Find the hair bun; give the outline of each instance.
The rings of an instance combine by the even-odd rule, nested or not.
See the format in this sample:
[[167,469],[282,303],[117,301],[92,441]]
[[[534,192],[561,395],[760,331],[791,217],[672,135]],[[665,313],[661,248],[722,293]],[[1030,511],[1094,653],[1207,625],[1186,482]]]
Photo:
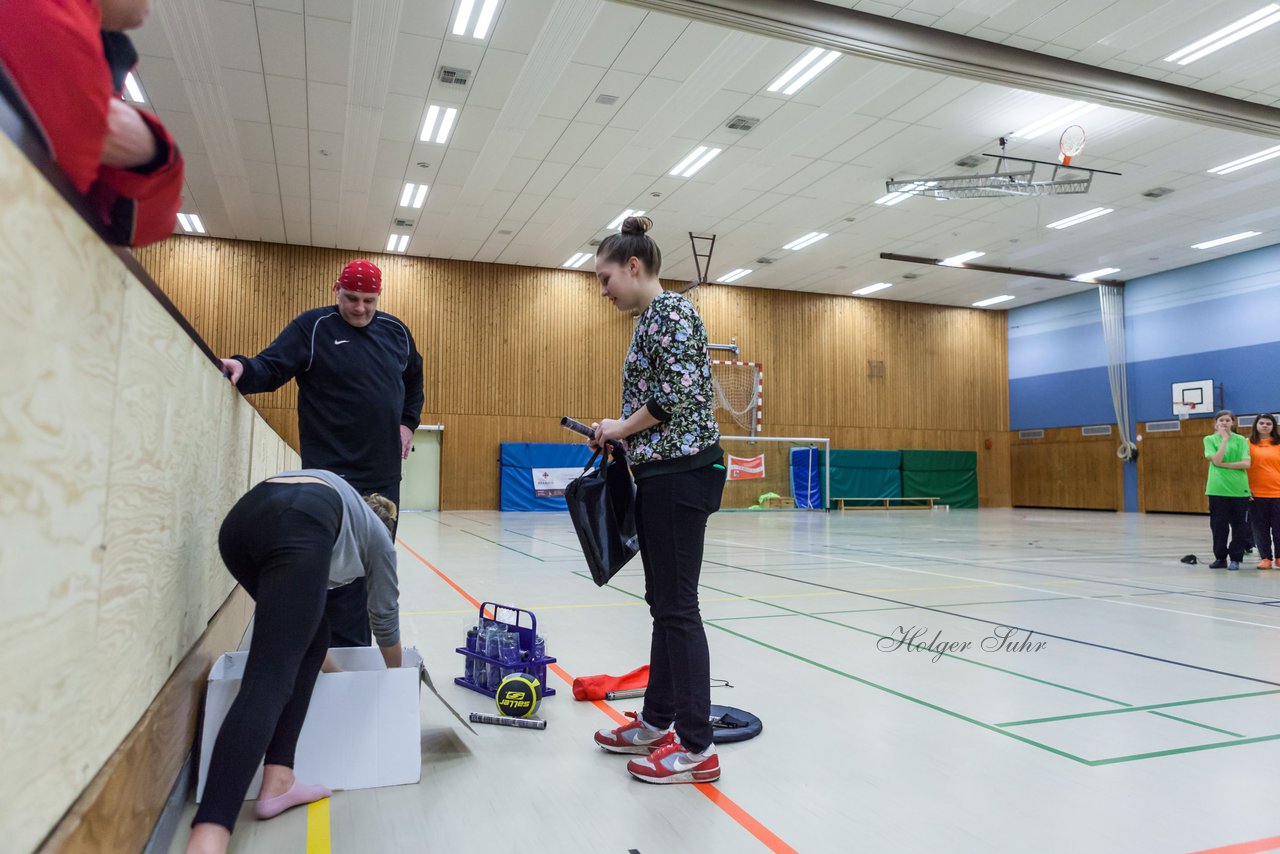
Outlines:
[[653,227],[653,223],[651,219],[647,217],[628,216],[623,222],[621,226],[621,233],[639,235],[645,233]]

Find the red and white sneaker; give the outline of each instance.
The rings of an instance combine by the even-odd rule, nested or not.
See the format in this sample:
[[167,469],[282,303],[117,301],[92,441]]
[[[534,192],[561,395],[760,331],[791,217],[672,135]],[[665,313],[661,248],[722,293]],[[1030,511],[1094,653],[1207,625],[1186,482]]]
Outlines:
[[692,754],[676,739],[655,750],[646,757],[629,760],[627,767],[632,776],[644,782],[657,784],[680,783],[710,783],[720,778],[720,765],[714,743],[701,754]]
[[624,754],[647,754],[653,750],[675,741],[675,735],[670,729],[660,730],[647,724],[638,713],[626,712],[627,717],[632,718],[631,722],[610,730],[600,729],[594,736],[596,744],[606,751]]

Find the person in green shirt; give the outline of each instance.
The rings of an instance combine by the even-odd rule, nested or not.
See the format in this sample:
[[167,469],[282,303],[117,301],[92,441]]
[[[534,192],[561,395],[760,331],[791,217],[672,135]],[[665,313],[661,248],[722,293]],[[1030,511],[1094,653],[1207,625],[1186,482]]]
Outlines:
[[1249,444],[1245,437],[1234,432],[1235,418],[1230,410],[1222,410],[1217,414],[1214,433],[1204,438],[1204,455],[1209,461],[1206,491],[1209,501],[1211,527],[1215,560],[1209,568],[1216,569],[1238,570],[1250,539],[1245,530],[1250,494],[1247,471],[1250,466]]

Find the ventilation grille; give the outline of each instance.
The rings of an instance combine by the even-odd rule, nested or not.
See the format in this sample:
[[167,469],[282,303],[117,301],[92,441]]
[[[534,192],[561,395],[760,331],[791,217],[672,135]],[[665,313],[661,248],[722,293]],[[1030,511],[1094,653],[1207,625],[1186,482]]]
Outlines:
[[753,129],[760,123],[761,119],[742,115],[736,115],[730,120],[725,125],[728,129],[743,133],[749,132]]
[[1150,433],[1173,432],[1178,432],[1182,429],[1180,420],[1165,421],[1148,422],[1145,429]]
[[464,86],[469,82],[473,72],[470,70],[446,66],[441,66],[439,70],[438,77],[439,81],[445,84]]
[[903,279],[912,280],[920,278],[920,274],[913,272],[903,273],[902,277]]
[[776,259],[767,257],[761,257],[756,259],[756,263],[766,265],[775,263]]
[[972,168],[976,167],[982,163],[982,159],[974,155],[970,155],[956,161],[954,165],[963,168]]
[[602,239],[593,239],[589,241],[589,245],[595,247],[599,247],[602,243]]
[[885,376],[885,364],[883,360],[867,360],[867,377],[873,379],[883,379]]
[[393,220],[395,227],[405,228],[409,228],[413,226],[414,222],[413,220],[401,218],[396,218]]
[[1084,436],[1098,436],[1111,435],[1113,431],[1112,425],[1096,425],[1094,426],[1086,426],[1081,428],[1081,434]]
[[1019,439],[1032,440],[1043,439],[1046,432],[1042,429],[1034,429],[1032,430],[1025,430],[1019,431],[1018,435]]
[[1168,195],[1174,192],[1174,189],[1166,187],[1156,187],[1142,193],[1142,196],[1149,199],[1158,199]]
[[601,94],[596,97],[595,101],[597,104],[608,105],[615,105],[619,99],[618,95]]

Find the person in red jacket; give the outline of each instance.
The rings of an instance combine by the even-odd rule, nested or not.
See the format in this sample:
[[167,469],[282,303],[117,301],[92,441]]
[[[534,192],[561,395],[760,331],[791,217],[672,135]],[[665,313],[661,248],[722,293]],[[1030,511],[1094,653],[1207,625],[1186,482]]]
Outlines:
[[119,243],[139,246],[163,240],[172,233],[181,201],[184,165],[176,143],[156,117],[127,104],[120,98],[125,76],[137,61],[137,53],[123,31],[141,26],[149,12],[150,0],[0,0],[0,62],[13,80],[42,131],[55,161],[80,193],[85,194]]

